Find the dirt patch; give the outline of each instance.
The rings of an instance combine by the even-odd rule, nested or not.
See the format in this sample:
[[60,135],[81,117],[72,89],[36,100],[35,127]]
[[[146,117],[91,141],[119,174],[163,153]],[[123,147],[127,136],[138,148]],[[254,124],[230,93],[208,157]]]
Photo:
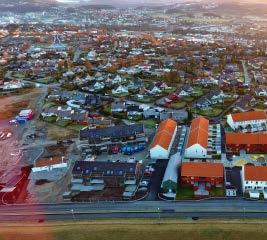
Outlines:
[[36,102],[36,98],[40,95],[41,92],[40,89],[25,89],[27,90],[23,90],[18,94],[14,94],[7,96],[1,96],[0,99],[1,104],[0,105],[0,120],[7,119],[14,117],[21,110],[24,108],[33,108]]
[[54,125],[50,125],[47,132],[47,136],[48,140],[65,140],[72,139],[78,137],[78,132],[76,131],[61,127]]

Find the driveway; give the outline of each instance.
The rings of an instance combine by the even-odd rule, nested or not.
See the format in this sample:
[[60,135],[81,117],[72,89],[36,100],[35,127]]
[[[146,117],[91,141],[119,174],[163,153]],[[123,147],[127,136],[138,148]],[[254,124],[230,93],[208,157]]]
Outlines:
[[148,201],[158,200],[158,193],[160,190],[163,177],[168,163],[168,160],[157,160],[155,166],[155,170],[151,178],[149,195],[147,197],[145,200]]

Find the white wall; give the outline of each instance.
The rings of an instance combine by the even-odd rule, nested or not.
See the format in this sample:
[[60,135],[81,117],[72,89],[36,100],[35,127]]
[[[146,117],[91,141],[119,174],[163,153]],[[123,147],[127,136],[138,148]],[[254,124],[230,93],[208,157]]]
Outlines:
[[38,167],[36,167],[32,168],[32,172],[47,171],[51,171],[56,168],[65,168],[67,167],[67,163],[59,163],[61,164],[56,164],[48,166]]
[[158,145],[156,145],[156,146],[150,149],[150,157],[153,159],[168,159],[169,155],[169,151],[165,149]]
[[185,152],[185,156],[188,158],[206,158],[207,156],[207,149],[203,148],[200,144],[195,144],[193,145],[188,148],[186,148]]
[[158,145],[157,145],[150,149],[150,155],[151,159],[168,159],[169,157],[170,151],[172,147],[173,143],[177,133],[177,127],[176,127],[170,143],[168,149],[166,149]]
[[234,122],[231,115],[227,115],[227,122],[229,126],[233,129],[237,129],[240,126],[244,127],[243,128],[247,127],[250,123],[250,125],[254,125],[261,126],[262,123],[267,123],[267,120],[266,119],[258,120],[244,121],[238,122]]
[[245,180],[244,175],[244,166],[242,169],[241,179],[242,181],[242,186],[243,192],[246,192],[252,190],[258,190],[262,191],[263,190],[267,190],[267,181],[257,181]]

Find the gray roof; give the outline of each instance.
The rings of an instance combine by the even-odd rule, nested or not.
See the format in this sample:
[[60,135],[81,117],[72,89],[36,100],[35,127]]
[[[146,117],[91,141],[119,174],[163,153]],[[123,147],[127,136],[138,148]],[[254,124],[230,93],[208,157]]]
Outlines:
[[164,175],[163,180],[162,182],[171,181],[177,183],[178,177],[178,168],[181,163],[181,157],[179,153],[172,155],[169,161]]

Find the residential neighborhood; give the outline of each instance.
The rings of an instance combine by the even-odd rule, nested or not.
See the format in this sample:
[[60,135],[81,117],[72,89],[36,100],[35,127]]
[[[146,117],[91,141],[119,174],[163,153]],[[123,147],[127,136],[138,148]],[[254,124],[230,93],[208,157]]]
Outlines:
[[[32,3],[25,11],[28,2],[18,1],[22,8],[18,9],[13,4],[0,5],[0,197],[0,221],[2,206],[34,206],[40,204],[51,211],[47,219],[54,219],[54,209],[62,208],[57,220],[61,220],[64,213],[70,220],[77,220],[83,213],[85,219],[103,216],[118,218],[126,214],[161,220],[161,214],[165,217],[198,220],[199,215],[212,219],[215,215],[246,218],[245,206],[251,206],[250,218],[255,217],[255,212],[266,213],[267,187],[267,13],[255,12],[259,5],[245,11],[242,4],[207,1],[153,5],[110,6],[105,4],[89,4],[84,1],[77,3]],[[38,212],[34,214],[41,224],[45,220]],[[237,208],[234,216],[233,207]]]

